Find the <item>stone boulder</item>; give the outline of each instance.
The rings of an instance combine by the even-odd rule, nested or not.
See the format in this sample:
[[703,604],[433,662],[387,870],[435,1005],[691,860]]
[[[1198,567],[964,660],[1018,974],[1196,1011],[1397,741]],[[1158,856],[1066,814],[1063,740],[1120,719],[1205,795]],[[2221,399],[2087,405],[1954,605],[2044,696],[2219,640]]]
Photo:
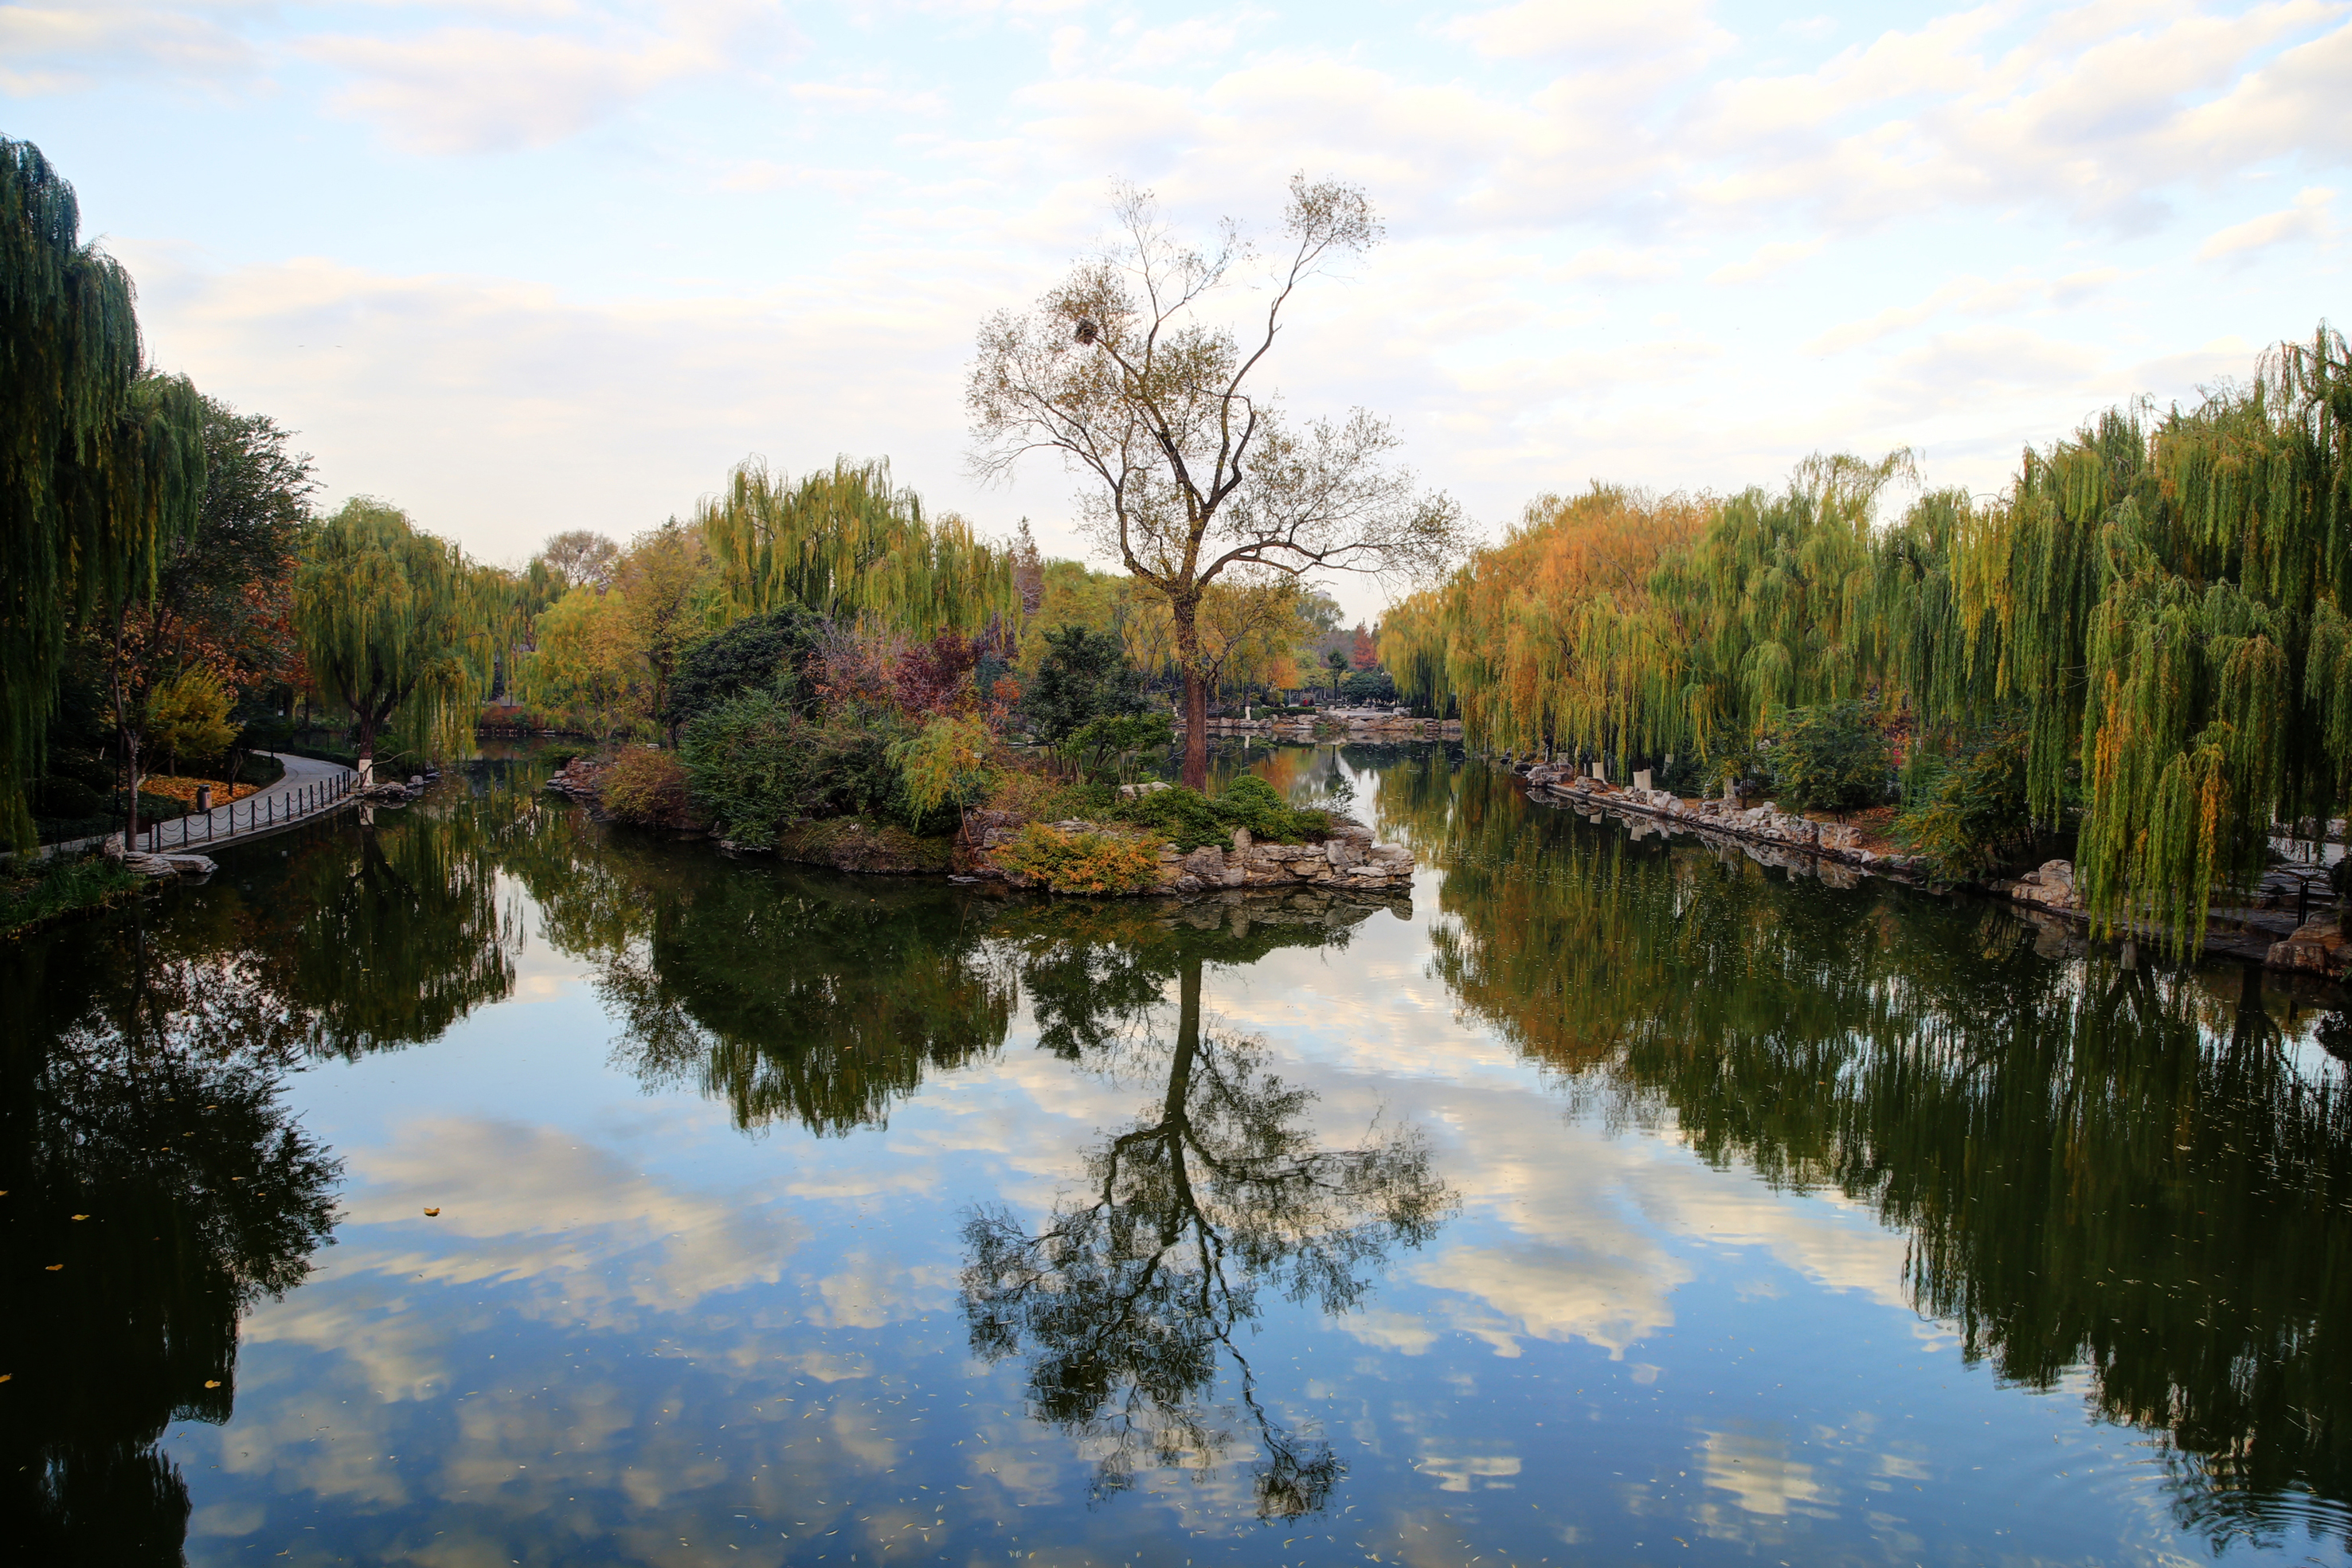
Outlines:
[[2306,922],[2290,936],[2269,946],[2265,961],[2271,967],[2341,977],[2352,964],[2352,946],[2341,930],[2338,917],[2334,913]]
[[2084,907],[2071,862],[2062,859],[2053,859],[2025,873],[2007,887],[2013,899],[2063,911],[2080,913]]

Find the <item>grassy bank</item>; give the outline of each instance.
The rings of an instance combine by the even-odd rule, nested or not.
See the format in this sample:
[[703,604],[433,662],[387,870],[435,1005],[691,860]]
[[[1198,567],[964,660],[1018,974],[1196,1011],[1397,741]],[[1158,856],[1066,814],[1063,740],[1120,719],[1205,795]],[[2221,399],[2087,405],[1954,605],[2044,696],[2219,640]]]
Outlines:
[[0,869],[0,937],[20,937],[66,919],[114,907],[134,895],[148,880],[101,856],[58,856],[38,861],[13,862]]

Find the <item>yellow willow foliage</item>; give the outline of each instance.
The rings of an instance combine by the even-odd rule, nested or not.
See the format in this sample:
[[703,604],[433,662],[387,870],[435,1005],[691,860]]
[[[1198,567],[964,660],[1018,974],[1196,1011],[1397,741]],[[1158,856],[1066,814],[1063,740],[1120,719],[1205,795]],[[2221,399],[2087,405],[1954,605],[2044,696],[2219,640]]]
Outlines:
[[1673,743],[1687,727],[1685,699],[1686,624],[1653,590],[1662,566],[1688,551],[1718,517],[1718,505],[1709,497],[1654,497],[1622,488],[1597,486],[1573,499],[1540,497],[1501,544],[1478,552],[1446,581],[1393,606],[1381,624],[1381,659],[1407,699],[1460,712],[1467,734],[1481,743],[1523,750],[1545,747],[1617,752]]
[[914,491],[893,485],[887,459],[857,464],[844,458],[795,482],[753,460],[735,468],[723,493],[701,502],[695,520],[718,561],[730,618],[759,614],[787,605],[800,605],[825,617],[921,635],[948,629],[975,633],[995,618],[1018,622],[1019,603],[1012,555],[980,539],[964,520],[952,515],[929,521]]
[[[1221,577],[1202,589],[1195,620],[1200,672],[1213,690],[1223,693],[1255,685],[1287,686],[1299,681],[1296,650],[1313,632],[1305,615],[1306,590],[1297,578],[1284,572],[1261,578]],[[1164,595],[1147,582],[1123,578],[1125,598],[1118,622],[1129,659],[1150,674],[1180,669],[1174,621]]]
[[458,755],[470,741],[478,706],[488,689],[509,591],[505,574],[478,566],[453,545],[415,528],[404,511],[361,496],[324,520],[306,542],[295,574],[293,616],[297,637],[312,680],[320,691],[352,713],[362,758],[373,758],[377,737],[391,726],[426,756]]
[[1051,559],[1041,563],[1042,591],[1037,610],[1024,627],[1014,662],[1024,677],[1033,675],[1049,651],[1045,632],[1069,625],[1079,625],[1095,632],[1122,631],[1132,578],[1127,573],[1098,571],[1073,559]]
[[[1779,495],[1753,489],[1681,520],[1658,515],[1673,506],[1601,487],[1570,504],[1540,501],[1509,538],[1389,615],[1381,656],[1409,697],[1460,710],[1469,735],[1489,746],[1705,754],[1759,733],[1781,709],[1870,693],[1913,714],[1928,741],[1995,719],[2026,726],[2029,809],[2045,824],[2082,810],[2077,874],[2101,928],[2156,920],[2185,948],[2199,940],[2216,879],[2242,883],[2261,869],[2273,823],[2326,821],[2352,795],[2352,354],[2324,325],[2308,343],[2277,345],[2251,381],[2159,415],[2145,402],[2110,411],[2046,450],[2027,452],[2006,496],[1985,503],[1951,490],[1923,495],[1898,521],[1874,521],[1876,498],[1909,459],[1813,458]],[[1654,563],[1632,580],[1594,566],[1638,560],[1646,548]]]
[[517,694],[532,706],[553,709],[595,734],[610,736],[625,730],[645,707],[649,671],[639,649],[627,600],[620,589],[604,592],[586,585],[571,589],[535,618],[535,648],[518,661]]
[[1864,688],[1862,660],[1871,631],[1867,612],[1874,573],[1873,525],[1876,498],[1886,485],[1913,472],[1909,453],[1898,451],[1874,464],[1851,455],[1816,456],[1800,465],[1786,490],[1775,496],[1756,488],[1729,498],[1687,555],[1668,560],[1651,587],[1655,597],[1675,609],[1694,637],[1680,743],[1703,753],[1710,748],[1717,725],[1735,722],[1748,737],[1763,732],[1782,709],[1853,697]]

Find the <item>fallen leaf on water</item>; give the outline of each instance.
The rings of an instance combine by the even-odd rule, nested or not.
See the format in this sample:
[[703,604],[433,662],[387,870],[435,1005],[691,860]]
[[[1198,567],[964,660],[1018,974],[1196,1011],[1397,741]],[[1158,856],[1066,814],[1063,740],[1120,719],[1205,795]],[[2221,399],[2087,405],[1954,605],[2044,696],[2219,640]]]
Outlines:
[[425,1207],[423,1212],[427,1217],[437,1217],[440,1212],[439,1207]]
[[215,1388],[221,1385],[220,1380],[206,1380],[203,1385],[207,1388]]

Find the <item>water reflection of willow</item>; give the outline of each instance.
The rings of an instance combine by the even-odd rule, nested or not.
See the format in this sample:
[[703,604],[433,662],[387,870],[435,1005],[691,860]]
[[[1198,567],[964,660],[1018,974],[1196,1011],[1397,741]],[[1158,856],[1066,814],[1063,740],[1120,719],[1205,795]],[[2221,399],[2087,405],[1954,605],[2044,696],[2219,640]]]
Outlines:
[[234,1395],[238,1319],[258,1299],[298,1284],[331,1230],[334,1162],[293,1123],[278,1100],[285,1066],[299,1058],[305,1020],[235,959],[187,940],[152,937],[134,916],[8,952],[0,966],[0,1508],[19,1562],[179,1563],[190,1509],[184,1478],[156,1448],[171,1420],[226,1421]]
[[1769,873],[1738,852],[1630,841],[1623,830],[1529,806],[1505,779],[1428,762],[1385,778],[1382,814],[1445,868],[1435,967],[1462,1004],[1577,1088],[1631,1115],[1670,1114],[1698,1153],[1792,1186],[1825,1185],[1866,1200],[1911,1236],[1910,1283],[1918,1310],[1954,1324],[1968,1357],[2034,1388],[2087,1366],[2101,1413],[2162,1436],[2181,1516],[2217,1542],[2266,1535],[2310,1498],[2352,1500],[2352,1112],[2341,1076],[2287,1038],[2259,972],[2168,976],[2077,955],[2003,910],[1869,889],[1844,892]]
[[[1109,911],[1030,910],[1010,924],[1049,1048],[1080,1060],[1115,1061],[1123,1078],[1149,1083],[1149,1101],[1132,1124],[1087,1153],[1084,1181],[1033,1232],[1004,1207],[977,1208],[966,1222],[965,1307],[975,1351],[988,1360],[1026,1356],[1033,1413],[1080,1437],[1097,1454],[1097,1495],[1124,1490],[1145,1464],[1210,1469],[1235,1448],[1234,1424],[1246,1424],[1260,1517],[1294,1517],[1321,1509],[1345,1469],[1328,1445],[1270,1412],[1235,1333],[1257,1319],[1262,1288],[1336,1314],[1357,1305],[1389,1251],[1425,1241],[1453,1202],[1415,1132],[1373,1125],[1353,1147],[1323,1148],[1303,1124],[1315,1097],[1270,1071],[1262,1042],[1203,1024],[1201,987],[1206,964],[1250,962],[1283,946],[1338,945],[1369,909],[1296,898],[1275,905],[1199,906],[1173,918]],[[1215,1407],[1213,1390],[1229,1361],[1238,1379],[1239,1411]],[[1160,1028],[1168,982],[1177,990],[1172,1031]]]
[[760,862],[732,862],[642,834],[604,830],[576,813],[562,813],[513,866],[541,908],[542,934],[559,949],[596,964],[595,986],[619,1028],[615,1057],[651,1085],[683,1085],[727,1102],[738,1124],[748,1129],[787,1118],[825,1134],[883,1123],[890,1104],[918,1089],[927,1072],[963,1063],[1002,1044],[1017,995],[1014,978],[986,949],[986,908],[937,880],[855,878]]

